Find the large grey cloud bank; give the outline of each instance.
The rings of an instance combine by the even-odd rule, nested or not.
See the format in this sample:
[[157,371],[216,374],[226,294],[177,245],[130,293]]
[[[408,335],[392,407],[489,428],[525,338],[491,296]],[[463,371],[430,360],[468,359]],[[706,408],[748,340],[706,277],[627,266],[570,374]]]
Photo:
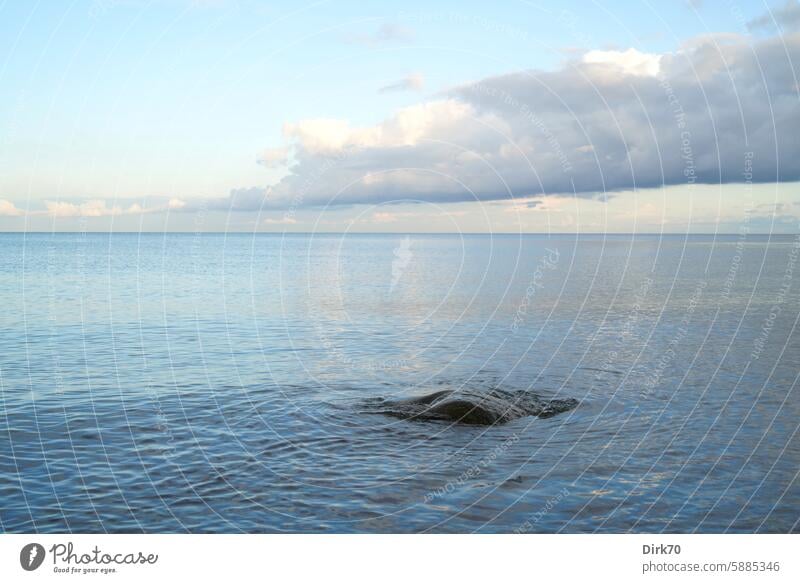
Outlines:
[[410,199],[437,202],[504,199],[567,193],[589,196],[626,189],[678,184],[795,181],[800,178],[800,104],[795,63],[800,63],[800,33],[759,39],[728,33],[694,39],[671,54],[655,55],[635,51],[591,51],[553,71],[526,71],[494,77],[454,88],[431,101],[397,111],[378,125],[356,128],[343,119],[312,119],[285,124],[284,133],[289,154],[288,174],[275,185],[234,190],[225,205],[242,210],[333,204],[371,203]]

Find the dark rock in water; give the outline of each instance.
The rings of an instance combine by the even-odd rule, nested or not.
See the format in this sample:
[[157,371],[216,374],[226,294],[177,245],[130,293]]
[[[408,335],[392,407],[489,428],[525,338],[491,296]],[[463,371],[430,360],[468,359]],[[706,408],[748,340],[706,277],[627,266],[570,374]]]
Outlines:
[[410,420],[432,420],[477,425],[486,425],[501,424],[526,416],[549,417],[574,408],[579,402],[574,399],[545,399],[533,393],[525,391],[507,391],[497,389],[486,392],[479,392],[444,390],[421,396],[400,400],[378,399],[371,403],[370,411]]

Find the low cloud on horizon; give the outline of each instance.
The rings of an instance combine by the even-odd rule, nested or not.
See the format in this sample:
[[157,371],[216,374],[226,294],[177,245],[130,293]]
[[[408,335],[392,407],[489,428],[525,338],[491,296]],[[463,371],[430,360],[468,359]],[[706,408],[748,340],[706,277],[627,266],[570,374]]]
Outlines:
[[[285,122],[282,143],[266,144],[257,161],[279,179],[234,189],[218,198],[168,197],[158,201],[46,200],[31,211],[10,200],[0,200],[0,217],[50,216],[56,218],[118,216],[168,212],[225,211],[259,212],[369,204],[486,202],[520,200],[525,208],[541,207],[541,198],[567,196],[605,201],[620,191],[688,185],[782,183],[800,181],[800,141],[796,129],[800,113],[798,77],[792,65],[800,56],[800,31],[773,36],[756,36],[728,33],[691,38],[671,53],[654,54],[633,50],[590,50],[571,58],[555,71],[529,70],[484,78],[443,91],[433,99],[401,108],[374,125],[354,126],[347,119],[311,118]],[[752,30],[768,28],[774,17],[785,31],[796,27],[795,11],[800,4],[791,2],[767,15],[748,22]],[[372,44],[402,40],[413,33],[395,24],[384,24],[374,33],[352,42]],[[419,72],[378,89],[382,93],[423,89],[424,77]],[[266,220],[270,224],[295,224],[292,214]]]
[[711,35],[692,39],[672,53],[656,55],[635,51],[589,51],[554,71],[529,70],[484,79],[445,91],[437,99],[403,108],[374,126],[355,127],[344,119],[306,119],[284,125],[285,143],[274,150],[288,153],[286,175],[275,184],[234,189],[228,198],[213,201],[211,205],[237,210],[283,209],[312,205],[373,204],[399,200],[443,203],[498,200],[560,194],[594,197],[623,190],[689,184],[792,182],[800,179],[800,141],[795,130],[800,114],[798,80],[792,64],[800,57],[800,33],[756,39],[738,34]]

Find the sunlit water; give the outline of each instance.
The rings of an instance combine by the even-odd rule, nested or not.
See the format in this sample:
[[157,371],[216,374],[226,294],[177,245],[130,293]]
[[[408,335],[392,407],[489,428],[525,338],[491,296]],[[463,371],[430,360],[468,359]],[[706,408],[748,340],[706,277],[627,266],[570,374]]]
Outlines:
[[[791,237],[526,236],[316,235],[0,234],[0,529],[7,531],[74,532],[272,532],[276,531],[397,532],[793,531],[800,517],[800,400],[797,385],[800,364],[798,239]],[[526,417],[492,428],[406,420],[373,413],[362,405],[371,398],[419,395],[444,388],[477,391],[500,388],[580,401],[575,409],[546,419]]]

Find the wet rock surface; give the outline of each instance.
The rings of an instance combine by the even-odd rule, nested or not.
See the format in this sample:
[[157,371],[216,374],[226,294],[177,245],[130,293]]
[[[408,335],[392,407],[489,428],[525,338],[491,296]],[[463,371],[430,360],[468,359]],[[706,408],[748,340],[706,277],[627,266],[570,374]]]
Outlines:
[[572,409],[577,406],[578,401],[574,399],[548,399],[529,391],[511,391],[495,389],[485,392],[476,392],[460,390],[443,390],[416,397],[395,400],[382,398],[374,399],[367,403],[367,411],[415,421],[442,421],[472,425],[488,425],[501,424],[528,416],[547,418]]

